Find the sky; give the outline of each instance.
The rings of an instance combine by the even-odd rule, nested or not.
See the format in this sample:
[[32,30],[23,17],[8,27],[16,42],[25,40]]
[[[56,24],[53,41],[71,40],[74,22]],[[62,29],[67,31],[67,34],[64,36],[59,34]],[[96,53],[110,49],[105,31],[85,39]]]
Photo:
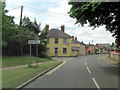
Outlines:
[[77,23],[75,26],[75,22],[76,20],[71,18],[70,16],[66,13],[70,11],[71,5],[68,5],[68,0],[6,0],[6,9],[10,11],[6,14],[16,17],[15,18],[14,20],[16,24],[19,24],[20,18],[20,11],[21,13],[20,7],[21,5],[25,6],[23,8],[23,17],[26,16],[27,16],[31,19],[30,20],[34,21],[35,18],[39,24],[40,22],[41,24],[41,29],[43,29],[46,24],[49,24],[49,29],[54,28],[58,28],[60,30],[61,25],[64,25],[65,27],[65,33],[69,34],[69,35],[77,37],[78,41],[83,41],[85,44],[92,43],[92,39],[93,40],[93,44],[100,43],[110,43],[115,42],[115,38],[113,38],[109,31],[106,31],[105,26],[100,26],[100,27],[93,30],[92,31],[93,27],[88,27],[89,24],[84,25],[84,27],[80,26]]

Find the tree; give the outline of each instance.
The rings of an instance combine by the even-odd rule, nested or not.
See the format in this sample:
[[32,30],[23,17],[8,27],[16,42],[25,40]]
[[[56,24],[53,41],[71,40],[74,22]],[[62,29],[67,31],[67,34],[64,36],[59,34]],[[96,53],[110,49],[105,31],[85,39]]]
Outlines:
[[39,36],[38,36],[42,43],[42,44],[39,45],[39,49],[40,53],[39,51],[39,57],[43,57],[41,58],[46,57],[47,57],[47,52],[46,54],[47,48],[47,37],[48,39],[47,34],[48,36],[47,24],[43,29]]
[[23,19],[22,27],[23,26],[29,28],[30,31],[34,31],[34,32],[37,36],[40,32],[40,24],[37,24],[36,18],[35,20],[34,18],[34,22],[30,21],[29,17],[26,17],[26,15]]
[[23,47],[27,45],[28,44],[28,40],[34,40],[36,36],[35,36],[33,31],[31,31],[26,27],[18,27],[16,31],[16,37],[17,41],[19,44],[20,48],[21,56],[23,56]]
[[14,30],[15,32],[15,27],[14,20],[13,22],[14,17],[6,15],[6,13],[9,11],[5,10],[5,6],[6,6],[5,2],[2,2],[0,1],[2,4],[2,45],[3,47],[7,47],[8,43],[9,42],[15,39],[15,35]]
[[110,31],[113,34],[111,35],[117,39],[115,41],[117,44],[118,47],[120,44],[120,22],[119,24],[120,20],[120,10],[119,5],[120,7],[120,2],[106,2],[108,3],[104,2],[70,2],[67,4],[71,5],[72,5],[72,6],[69,12],[68,11],[69,16],[75,19],[76,19],[76,23],[74,24],[79,24],[79,23],[83,26],[89,22],[89,26],[91,27],[93,26],[94,28],[105,25],[106,30]]

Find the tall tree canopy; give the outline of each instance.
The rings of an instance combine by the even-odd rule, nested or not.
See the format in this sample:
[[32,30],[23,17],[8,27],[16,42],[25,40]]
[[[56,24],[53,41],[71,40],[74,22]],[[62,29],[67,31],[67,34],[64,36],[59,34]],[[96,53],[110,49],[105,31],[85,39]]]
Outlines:
[[117,44],[118,47],[120,44],[120,2],[70,2],[67,4],[71,5],[72,5],[72,6],[69,12],[68,11],[69,16],[75,19],[76,19],[76,24],[80,23],[83,26],[89,22],[89,26],[91,27],[92,25],[94,28],[105,25],[106,30],[110,31],[113,34],[111,35],[117,39],[115,41]]
[[[47,56],[46,51],[46,47],[47,43],[46,43],[45,39],[47,39],[47,32],[45,28],[44,29],[41,33],[40,35],[40,24],[38,24],[36,19],[33,20],[35,21],[32,21],[28,18],[30,17],[24,17],[22,21],[22,26],[18,25],[14,23],[14,17],[10,16],[7,15],[8,10],[5,9],[6,5],[4,1],[3,2],[0,0],[0,5],[2,5],[2,11],[1,10],[0,12],[2,12],[2,51],[2,55],[10,56],[14,56],[27,55],[29,54],[29,48],[30,48],[28,44],[28,40],[37,40],[35,39],[43,41],[43,43],[39,45],[39,57],[45,57]],[[36,46],[34,45],[32,45],[33,50],[32,51],[32,55],[36,55]],[[1,21],[0,23],[1,25]]]
[[2,45],[3,47],[7,47],[8,43],[9,42],[15,39],[15,35],[14,30],[15,32],[15,27],[14,20],[13,22],[14,17],[6,15],[6,13],[9,11],[5,10],[5,6],[6,6],[5,2],[2,2],[0,1],[2,4]]
[[26,17],[26,15],[23,19],[22,26],[29,28],[30,31],[34,31],[35,34],[38,35],[40,31],[40,24],[37,24],[37,22],[35,18],[33,23],[29,18],[30,17]]

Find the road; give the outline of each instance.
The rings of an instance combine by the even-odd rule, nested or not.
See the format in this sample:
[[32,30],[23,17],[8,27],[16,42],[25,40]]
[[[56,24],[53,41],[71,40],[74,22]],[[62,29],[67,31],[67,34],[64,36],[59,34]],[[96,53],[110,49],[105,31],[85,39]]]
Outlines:
[[65,60],[63,61],[65,62],[53,70],[45,74],[34,81],[25,87],[23,88],[97,88],[95,89],[104,88],[118,88],[118,69],[115,68],[108,65],[101,60],[100,61],[99,55],[92,55],[90,56],[82,56],[76,57],[64,58],[62,59],[61,57],[61,60]]

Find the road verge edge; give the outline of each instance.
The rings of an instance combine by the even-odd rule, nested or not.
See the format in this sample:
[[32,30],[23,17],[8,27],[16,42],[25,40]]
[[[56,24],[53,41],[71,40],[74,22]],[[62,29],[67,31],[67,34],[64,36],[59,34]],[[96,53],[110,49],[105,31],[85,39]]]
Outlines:
[[60,63],[44,71],[34,77],[22,84],[15,88],[18,90],[22,89],[24,87],[36,79],[48,72],[58,66],[64,62],[62,60]]

